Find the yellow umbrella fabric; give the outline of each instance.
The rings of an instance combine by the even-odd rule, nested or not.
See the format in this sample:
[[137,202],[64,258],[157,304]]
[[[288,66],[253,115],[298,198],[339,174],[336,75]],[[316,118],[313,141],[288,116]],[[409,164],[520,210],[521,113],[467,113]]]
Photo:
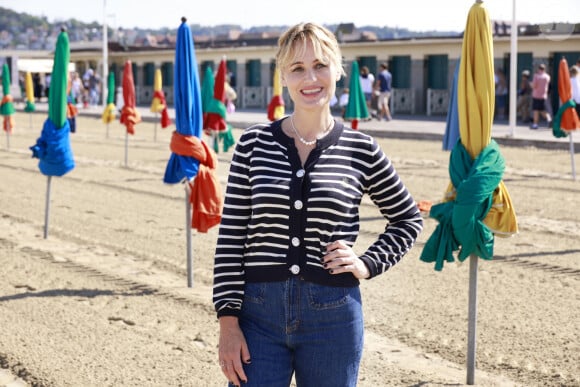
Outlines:
[[[154,96],[151,104],[150,111],[156,113],[162,112],[165,107],[165,104],[155,95]],[[162,77],[161,70],[157,68],[154,74],[154,92],[158,92],[162,90]]]
[[283,117],[285,113],[285,107],[283,97],[282,98],[283,88],[281,82],[281,75],[280,71],[278,67],[276,67],[273,78],[273,96],[268,107],[268,118],[271,122],[279,119]]
[[32,76],[30,72],[26,72],[25,79],[25,91],[26,99],[25,112],[34,112],[35,110],[35,103],[33,83]]
[[161,113],[161,124],[162,128],[166,128],[171,124],[171,120],[168,113],[166,100],[164,93],[162,89],[162,76],[161,69],[156,69],[154,76],[154,94],[150,108],[150,111],[156,113]]
[[[483,3],[477,2],[470,9],[464,35],[459,73],[458,88],[458,102],[460,138],[467,151],[474,160],[490,142],[495,103],[495,89],[493,55],[493,41],[489,15]],[[510,195],[502,180],[494,192],[492,206],[483,222],[498,236],[510,236],[518,232],[517,219]],[[446,200],[454,199],[454,189],[451,184],[446,195]]]

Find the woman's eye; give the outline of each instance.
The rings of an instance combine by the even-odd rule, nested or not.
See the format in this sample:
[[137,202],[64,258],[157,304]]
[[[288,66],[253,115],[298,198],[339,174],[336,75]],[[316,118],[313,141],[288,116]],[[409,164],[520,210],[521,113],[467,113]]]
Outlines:
[[303,71],[303,68],[301,67],[294,67],[296,68],[292,68],[291,71],[294,72],[299,72]]
[[316,69],[320,69],[328,67],[327,66],[327,65],[323,63],[320,63],[316,64]]

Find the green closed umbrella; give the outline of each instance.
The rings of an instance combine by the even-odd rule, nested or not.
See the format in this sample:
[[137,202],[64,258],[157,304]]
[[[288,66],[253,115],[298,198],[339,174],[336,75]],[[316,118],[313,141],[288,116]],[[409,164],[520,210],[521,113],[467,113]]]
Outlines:
[[349,86],[349,99],[346,108],[344,118],[352,121],[351,125],[352,129],[358,129],[358,120],[365,119],[370,117],[365,98],[360,82],[359,75],[359,66],[356,60],[352,62]]
[[7,137],[7,148],[9,148],[9,136],[12,132],[14,125],[14,120],[12,116],[15,112],[12,95],[11,97],[10,92],[10,74],[8,65],[5,63],[3,66],[2,75],[2,79],[3,97],[0,104],[0,114],[4,117],[3,124],[3,128],[6,133]]

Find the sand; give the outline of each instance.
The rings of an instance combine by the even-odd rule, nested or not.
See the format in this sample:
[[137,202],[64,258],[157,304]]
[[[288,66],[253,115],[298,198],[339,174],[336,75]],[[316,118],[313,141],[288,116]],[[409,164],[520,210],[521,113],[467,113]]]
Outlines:
[[[205,234],[193,232],[193,288],[187,287],[184,186],[163,184],[162,178],[170,153],[168,145],[172,129],[157,128],[157,141],[153,141],[154,123],[139,123],[129,141],[125,167],[125,130],[117,121],[109,125],[109,138],[105,125],[98,118],[78,117],[78,132],[70,136],[77,167],[64,177],[51,179],[51,200],[47,239],[43,239],[47,178],[40,173],[28,147],[34,144],[47,115],[17,113],[15,119],[21,125],[10,138],[10,149],[0,135],[0,386],[225,386],[217,361],[218,326],[211,300],[212,260],[217,234],[217,226]],[[580,206],[580,182],[570,179],[570,154],[564,151],[502,146],[507,168],[503,177],[516,208],[520,233],[510,238],[496,238],[494,260],[479,262],[476,366],[476,384],[482,386],[580,386]],[[422,248],[438,223],[426,217],[425,228],[413,250],[391,271],[362,285],[367,336],[358,386],[462,386],[466,380],[469,263],[446,264],[441,273],[419,259]],[[448,183],[448,152],[442,151],[440,141],[378,139],[416,200],[439,202]],[[361,252],[383,226],[376,209],[366,199],[362,207],[361,235],[355,250]],[[219,177],[224,189],[232,151],[219,154]],[[236,139],[242,130],[234,129]]]

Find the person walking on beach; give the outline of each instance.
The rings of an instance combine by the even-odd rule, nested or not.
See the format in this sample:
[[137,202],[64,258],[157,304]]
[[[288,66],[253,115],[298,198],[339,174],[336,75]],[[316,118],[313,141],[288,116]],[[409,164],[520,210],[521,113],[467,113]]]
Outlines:
[[377,119],[383,119],[389,122],[392,118],[390,113],[389,102],[391,94],[392,84],[392,74],[388,70],[388,64],[385,62],[380,65],[381,72],[378,75],[376,84],[376,88],[379,92],[378,101],[378,107],[379,111]]
[[[401,260],[414,244],[424,225],[416,203],[396,172],[392,163],[371,136],[347,127],[332,118],[329,104],[336,89],[336,82],[344,73],[341,53],[335,35],[323,26],[312,23],[301,23],[290,28],[279,37],[276,63],[281,72],[282,85],[287,88],[294,107],[293,113],[269,124],[256,124],[246,129],[237,143],[231,163],[215,254],[213,300],[219,321],[219,364],[230,386],[289,386],[294,375],[297,387],[356,387],[363,346],[364,329],[359,281],[383,274]],[[366,192],[385,218],[385,229],[362,253],[352,250],[360,229],[359,206]]]
[[532,86],[530,80],[530,72],[527,70],[523,70],[521,76],[521,81],[520,86],[518,90],[517,105],[517,114],[524,123],[528,123],[531,119],[530,110],[532,98]]
[[550,83],[551,77],[546,73],[544,64],[540,64],[533,78],[532,85],[532,99],[533,121],[530,129],[538,129],[538,124],[540,115],[545,118],[549,127],[551,124],[551,117],[547,110],[546,104],[548,96],[548,91]]

